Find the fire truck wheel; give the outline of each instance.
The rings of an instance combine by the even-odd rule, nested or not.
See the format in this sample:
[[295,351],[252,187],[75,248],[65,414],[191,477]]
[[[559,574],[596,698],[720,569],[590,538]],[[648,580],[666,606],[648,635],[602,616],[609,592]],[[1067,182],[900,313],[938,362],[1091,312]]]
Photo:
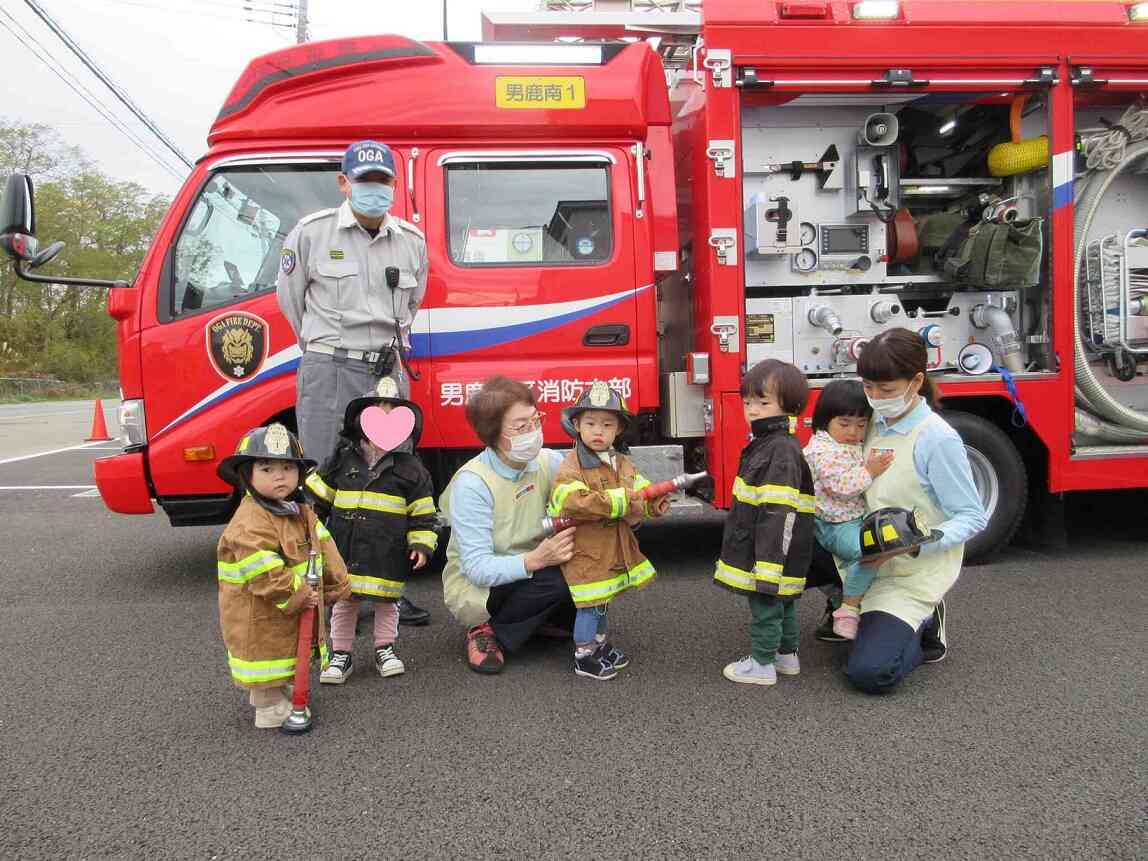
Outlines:
[[968,564],[982,564],[1009,544],[1021,523],[1028,498],[1027,473],[1023,460],[1007,434],[990,422],[978,416],[956,410],[946,410],[941,413],[951,426],[957,430],[965,444],[974,480],[988,516],[988,524],[985,530],[969,541],[966,546],[965,559]]

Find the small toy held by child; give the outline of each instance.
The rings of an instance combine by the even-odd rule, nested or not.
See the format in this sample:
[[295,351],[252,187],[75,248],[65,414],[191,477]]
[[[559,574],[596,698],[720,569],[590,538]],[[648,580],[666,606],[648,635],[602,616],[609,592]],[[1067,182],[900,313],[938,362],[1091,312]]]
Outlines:
[[431,476],[417,456],[402,449],[409,438],[416,447],[422,428],[422,412],[416,404],[401,397],[394,380],[386,376],[379,381],[375,395],[357,398],[348,403],[336,448],[322,467],[308,476],[306,486],[316,500],[316,510],[323,516],[348,566],[352,595],[334,606],[331,619],[332,655],[328,668],[319,676],[321,684],[343,684],[352,675],[354,638],[360,600],[372,603],[374,611],[375,668],[383,678],[404,674],[406,667],[395,651],[399,617],[398,606],[410,568],[421,569],[434,554],[437,544],[436,517]]
[[797,415],[804,409],[809,394],[804,374],[791,364],[769,359],[754,365],[743,378],[741,388],[744,415],[753,437],[742,451],[733,490],[734,501],[725,521],[720,558],[716,564],[715,581],[737,593],[747,595],[751,612],[751,654],[724,667],[723,677],[740,684],[775,685],[778,673],[796,676],[801,670],[798,656],[799,634],[795,603],[803,592],[812,554],[814,498],[812,477],[794,433]]
[[[299,612],[317,606],[320,629],[317,638],[321,654],[326,655],[322,602],[338,600],[350,591],[343,561],[329,533],[301,498],[300,476],[316,462],[305,458],[296,437],[279,423],[251,430],[241,438],[235,454],[223,460],[218,469],[219,476],[245,493],[217,546],[220,621],[233,681],[248,690],[257,728],[273,728],[281,726],[293,708],[286,689],[296,674]],[[304,578],[314,548],[314,565],[322,576],[321,595],[306,585]]]
[[632,418],[623,397],[599,380],[573,405],[563,410],[562,425],[577,442],[562,463],[555,481],[548,513],[581,521],[575,533],[573,558],[560,567],[577,608],[573,632],[575,644],[574,673],[598,680],[609,680],[630,663],[627,655],[607,640],[607,614],[610,601],[625,590],[647,586],[656,574],[652,565],[641,553],[631,528],[646,518],[663,515],[669,510],[668,496],[646,501],[639,492],[651,483],[641,476],[625,453],[626,448],[619,438]]
[[875,478],[885,472],[893,462],[893,453],[874,449],[864,459],[862,449],[872,412],[860,381],[840,380],[829,383],[823,390],[813,413],[813,438],[803,451],[813,476],[816,499],[815,534],[818,542],[840,561],[844,586],[842,604],[833,614],[833,632],[850,641],[856,636],[862,599],[875,578],[876,566],[861,566],[860,531],[866,508],[864,494]]

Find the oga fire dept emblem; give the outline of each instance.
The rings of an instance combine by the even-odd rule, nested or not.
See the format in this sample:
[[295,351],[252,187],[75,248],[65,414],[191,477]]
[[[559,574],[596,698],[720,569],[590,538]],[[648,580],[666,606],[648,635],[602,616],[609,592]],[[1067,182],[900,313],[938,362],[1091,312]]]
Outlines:
[[250,313],[239,311],[232,311],[212,319],[206,326],[207,351],[213,366],[219,374],[229,381],[244,381],[256,375],[265,361],[269,344],[268,325],[264,320]]

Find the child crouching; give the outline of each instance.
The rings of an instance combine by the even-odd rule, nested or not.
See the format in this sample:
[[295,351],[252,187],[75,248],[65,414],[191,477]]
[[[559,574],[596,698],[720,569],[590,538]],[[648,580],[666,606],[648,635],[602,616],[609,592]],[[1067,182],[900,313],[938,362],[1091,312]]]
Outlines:
[[629,658],[607,640],[607,613],[610,601],[625,590],[647,586],[656,574],[654,568],[641,553],[631,528],[646,517],[659,516],[670,510],[667,496],[647,502],[638,493],[651,483],[642,477],[616,440],[631,418],[623,397],[599,380],[572,406],[563,410],[563,426],[576,440],[574,450],[564,458],[556,477],[549,513],[581,520],[575,533],[573,558],[561,567],[577,609],[573,633],[575,643],[574,666],[576,674],[600,680],[609,679],[629,664]]
[[777,674],[796,675],[801,671],[798,656],[799,634],[795,605],[803,591],[812,553],[814,500],[812,478],[794,434],[795,418],[805,406],[809,392],[803,373],[792,365],[776,360],[763,360],[748,371],[741,384],[744,415],[753,437],[742,452],[733,489],[734,501],[725,521],[721,552],[714,575],[717,583],[748,597],[751,613],[751,654],[724,667],[723,676],[736,683],[775,685]]
[[[312,548],[316,549],[315,564],[322,577],[323,599],[336,601],[349,591],[344,565],[331,537],[299,495],[301,473],[315,464],[304,457],[297,439],[280,423],[249,431],[240,441],[236,454],[223,460],[218,469],[219,476],[245,493],[217,546],[220,620],[232,678],[238,686],[248,689],[257,729],[280,727],[292,709],[286,688],[295,676],[299,612],[319,605],[320,597],[304,581]],[[317,640],[325,655],[322,612]]]
[[353,672],[353,647],[360,600],[372,603],[374,614],[375,667],[383,678],[405,673],[405,665],[395,651],[399,619],[398,604],[410,569],[425,566],[437,547],[436,517],[431,476],[416,455],[403,449],[408,439],[416,446],[422,429],[422,412],[416,404],[401,397],[393,378],[381,378],[374,396],[356,398],[348,404],[336,449],[320,469],[310,474],[305,484],[316,500],[316,509],[325,519],[349,569],[351,596],[335,605],[331,616],[332,654],[329,666],[319,677],[322,684],[343,684]]

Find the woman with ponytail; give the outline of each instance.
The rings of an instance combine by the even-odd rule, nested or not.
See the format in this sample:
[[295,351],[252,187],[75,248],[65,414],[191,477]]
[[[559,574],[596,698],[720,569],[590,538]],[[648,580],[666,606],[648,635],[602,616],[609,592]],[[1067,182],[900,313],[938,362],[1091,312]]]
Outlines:
[[902,327],[886,331],[871,340],[859,358],[858,369],[873,416],[863,452],[866,458],[873,449],[892,451],[893,464],[872,482],[865,494],[868,511],[893,506],[917,511],[931,527],[944,533],[940,540],[924,546],[917,557],[898,556],[881,564],[861,606],[861,617],[847,667],[847,676],[860,689],[870,693],[885,693],[896,687],[906,675],[922,663],[942,660],[946,651],[944,597],[961,572],[965,542],[985,528],[988,521],[975,485],[962,439],[933,409],[940,399],[938,387],[927,375],[927,347],[917,334]]

